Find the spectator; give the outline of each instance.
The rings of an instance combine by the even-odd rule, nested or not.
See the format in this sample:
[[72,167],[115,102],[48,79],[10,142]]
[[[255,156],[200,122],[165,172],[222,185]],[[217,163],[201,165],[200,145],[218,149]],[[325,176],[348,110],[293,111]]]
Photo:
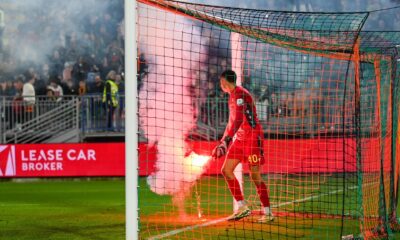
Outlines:
[[23,83],[23,78],[22,76],[18,76],[15,81],[14,83],[15,93],[12,104],[12,108],[7,108],[5,114],[6,122],[9,122],[11,128],[14,128],[15,124],[22,123],[23,109],[23,102],[22,93],[24,84]]
[[45,80],[41,78],[40,79],[36,73],[34,73],[35,77],[35,92],[37,96],[41,96],[46,95],[47,83],[48,79]]
[[118,93],[120,94],[124,94],[125,89],[124,86],[124,82],[123,82],[121,74],[117,74],[115,80],[116,85],[117,83],[118,89]]
[[66,81],[69,80],[73,79],[72,78],[72,67],[70,63],[66,62],[64,65],[64,69],[62,75],[62,79]]
[[210,81],[208,83],[208,92],[207,90],[208,96],[206,97],[211,98],[215,98],[216,96],[216,91],[215,87],[214,82]]
[[97,62],[98,61],[96,56],[95,54],[91,54],[89,59],[88,61],[89,67],[89,71],[95,73],[101,72],[100,71],[100,66],[102,65]]
[[100,25],[99,32],[99,37],[103,39],[105,41],[103,42],[110,43],[112,41],[113,37],[113,35],[108,32],[106,27],[104,23]]
[[[124,73],[116,75],[116,78],[115,83],[116,83],[118,87],[118,91],[119,101],[117,115],[117,123],[121,123],[120,119],[123,119],[124,113],[125,102],[125,98],[120,96],[123,96],[125,91],[123,77],[122,78],[123,74]],[[119,124],[117,125],[118,129],[122,126]]]
[[5,94],[7,86],[7,85],[6,81],[2,80],[0,83],[0,95],[2,96],[6,96],[6,92]]
[[40,75],[40,79],[42,79],[46,82],[48,82],[48,81],[50,77],[50,71],[49,66],[46,62],[44,65],[43,63],[42,70]]
[[107,60],[108,65],[113,69],[121,70],[117,68],[120,68],[118,67],[122,66],[124,53],[123,49],[121,49],[118,45],[117,41],[113,41],[108,47]]
[[79,83],[79,87],[78,92],[79,96],[83,96],[86,95],[87,91],[86,85],[85,81],[81,80]]
[[50,85],[47,89],[47,91],[46,95],[48,100],[51,101],[57,101],[57,97],[55,96],[54,92],[50,87]]
[[51,65],[49,66],[48,67],[49,75],[56,75],[60,74],[61,71],[63,71],[63,65],[59,50],[54,50],[53,55],[50,57],[49,61]]
[[95,94],[99,94],[103,93],[104,89],[104,84],[100,76],[96,75],[98,76],[96,76],[94,81],[95,81],[93,86],[89,88],[89,91],[87,92]]
[[77,95],[77,88],[71,78],[66,80],[62,80],[61,82],[61,86],[63,90],[63,94],[66,95]]
[[15,88],[12,80],[7,80],[6,83],[6,88],[4,94],[7,96],[15,96],[16,92],[16,89]]
[[89,65],[84,58],[84,57],[81,56],[73,67],[72,71],[72,75],[73,79],[75,85],[79,85],[79,82],[83,80],[84,82],[87,78],[87,75],[90,69],[90,67]]
[[47,96],[49,96],[49,90],[51,90],[53,95],[57,101],[61,101],[63,96],[63,90],[61,86],[57,83],[59,82],[57,78],[56,77],[52,77],[50,81],[50,84],[47,88]]
[[118,106],[118,86],[115,82],[116,76],[116,72],[112,70],[107,75],[107,79],[105,87],[103,93],[103,100],[102,100],[106,107],[107,113],[107,127],[109,130],[113,130],[115,126],[114,125],[114,120],[113,122],[115,108],[119,107]]
[[36,100],[36,92],[34,86],[36,80],[36,76],[34,73],[28,76],[29,78],[25,84],[23,86],[22,94],[24,102],[25,102],[29,105],[34,105]]
[[60,84],[63,90],[63,94],[66,95],[76,95],[77,93],[77,89],[72,79],[72,63],[71,65],[68,61],[64,64],[64,68],[62,76],[62,80]]
[[14,87],[15,91],[14,98],[21,98],[22,96],[23,84],[24,86],[23,81],[24,83],[23,76],[21,75],[17,77],[14,83]]
[[91,115],[94,119],[100,119],[103,115],[101,106],[103,105],[102,100],[101,94],[103,94],[104,88],[104,84],[100,76],[96,75],[94,79],[94,83],[90,84],[88,88],[88,93],[90,94],[97,95],[97,97],[93,97],[89,98],[89,103]]
[[257,115],[259,119],[261,122],[266,120],[266,114],[264,114],[265,112],[265,107],[262,101],[261,100],[259,95],[255,94],[254,97],[257,113]]
[[29,77],[27,81],[23,86],[22,92],[22,96],[24,104],[24,115],[23,122],[29,121],[33,118],[35,102],[36,102],[36,95],[35,91],[34,84],[36,80],[36,74],[32,73],[27,77]]
[[15,94],[15,89],[13,85],[13,81],[9,80],[1,80],[0,85],[0,96],[14,96]]

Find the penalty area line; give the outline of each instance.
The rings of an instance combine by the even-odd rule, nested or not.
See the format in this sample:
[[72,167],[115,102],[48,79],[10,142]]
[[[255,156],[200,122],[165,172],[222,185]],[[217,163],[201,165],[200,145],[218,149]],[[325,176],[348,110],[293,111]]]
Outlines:
[[[148,240],[152,240],[163,239],[163,238],[175,235],[185,231],[193,230],[198,228],[205,227],[212,225],[217,224],[221,222],[227,221],[228,217],[218,219],[200,224],[189,226],[164,233],[159,235],[153,236],[148,238]],[[299,203],[318,198],[330,195],[339,193],[344,191],[343,189],[339,189],[339,190],[332,191],[328,193],[325,193],[308,197],[296,200],[285,202],[278,204],[272,205],[271,208],[275,208],[284,206],[289,205],[295,203]],[[357,186],[352,186],[347,189],[353,189],[357,188]]]

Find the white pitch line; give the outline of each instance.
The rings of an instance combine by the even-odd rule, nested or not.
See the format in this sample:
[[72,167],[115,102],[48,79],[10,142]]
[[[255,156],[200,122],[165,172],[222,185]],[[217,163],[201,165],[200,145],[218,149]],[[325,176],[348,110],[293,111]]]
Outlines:
[[43,204],[37,203],[0,203],[0,206],[38,206]]
[[[271,207],[273,208],[280,207],[288,205],[295,203],[299,203],[314,199],[329,195],[335,194],[338,193],[343,192],[343,189],[338,189],[340,190],[337,190],[327,193],[317,195],[308,197],[301,199],[290,201],[278,204],[272,205]],[[356,186],[351,186],[353,187],[349,187],[349,189],[354,189],[358,187]]]
[[229,218],[227,217],[219,219],[218,219],[208,222],[202,224],[198,224],[190,226],[184,228],[178,229],[158,235],[148,238],[148,240],[153,240],[160,239],[174,235],[188,230],[192,230],[200,227],[204,227],[222,222],[226,221]]
[[[182,232],[212,225],[225,221],[229,218],[227,217],[219,219],[218,219],[208,222],[185,227],[180,229],[178,229],[148,238],[148,240],[155,240],[160,239],[178,234]],[[280,207],[288,205],[295,203],[299,203],[318,198],[325,196],[343,192],[343,189],[339,189],[331,192],[317,195],[304,198],[273,205],[271,207],[273,208]],[[353,186],[348,188],[349,189],[356,189],[357,187],[358,186]]]

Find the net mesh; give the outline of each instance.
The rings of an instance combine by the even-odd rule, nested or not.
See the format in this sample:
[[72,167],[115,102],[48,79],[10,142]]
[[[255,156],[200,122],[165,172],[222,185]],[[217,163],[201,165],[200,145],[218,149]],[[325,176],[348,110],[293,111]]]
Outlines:
[[[139,179],[140,237],[152,239],[337,239],[343,236],[362,237],[366,239],[378,239],[390,236],[397,225],[396,214],[398,194],[399,164],[397,151],[398,141],[398,88],[399,72],[396,47],[399,43],[400,32],[361,32],[369,13],[303,13],[231,8],[171,1],[159,1],[141,0],[138,6],[139,88],[140,143],[139,148]],[[225,157],[213,159],[210,154],[220,140],[229,121],[228,95],[220,89],[219,76],[226,68],[237,71],[239,81],[252,95],[263,134],[265,163],[261,166],[260,171],[268,189],[274,221],[266,223],[257,223],[258,218],[264,214],[256,188],[252,182],[248,163],[243,161],[243,169],[237,176],[243,184],[242,191],[252,215],[237,221],[226,221],[234,208],[233,198],[221,172]]]

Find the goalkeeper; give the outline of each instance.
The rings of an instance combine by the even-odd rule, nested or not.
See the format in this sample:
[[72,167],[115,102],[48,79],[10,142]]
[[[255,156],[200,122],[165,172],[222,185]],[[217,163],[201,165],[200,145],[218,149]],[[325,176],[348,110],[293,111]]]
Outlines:
[[271,211],[267,187],[261,176],[260,170],[261,166],[264,162],[263,149],[263,132],[258,120],[256,112],[256,108],[252,97],[248,91],[242,87],[236,85],[236,73],[231,70],[225,70],[220,77],[220,83],[222,90],[230,95],[229,100],[229,121],[220,144],[213,150],[213,156],[217,158],[226,155],[222,170],[224,176],[230,191],[233,196],[238,203],[239,207],[237,211],[227,219],[230,220],[238,220],[250,215],[251,211],[246,203],[238,181],[233,172],[237,165],[242,161],[248,161],[252,180],[256,187],[262,205],[264,210],[264,215],[257,221],[262,223],[272,221],[274,217]]

